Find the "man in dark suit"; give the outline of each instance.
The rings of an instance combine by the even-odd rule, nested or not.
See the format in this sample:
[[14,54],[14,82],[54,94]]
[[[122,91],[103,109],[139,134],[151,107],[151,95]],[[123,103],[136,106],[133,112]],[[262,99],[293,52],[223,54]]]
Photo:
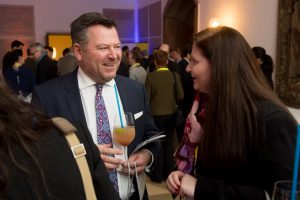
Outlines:
[[50,58],[48,56],[42,44],[38,43],[34,43],[29,46],[30,54],[33,55],[34,60],[37,62],[36,81],[37,84],[40,84],[56,77],[57,77],[57,63]]
[[[51,117],[60,116],[67,118],[69,120],[78,120],[87,125],[94,141],[98,146],[101,153],[101,157],[105,164],[107,170],[116,170],[121,164],[125,170],[117,170],[118,191],[121,198],[124,199],[131,195],[130,199],[139,199],[138,189],[135,183],[134,192],[131,196],[132,190],[128,189],[128,183],[127,164],[124,162],[125,156],[120,149],[120,145],[113,141],[108,144],[99,144],[98,119],[105,121],[108,117],[109,124],[109,128],[112,132],[114,126],[120,125],[120,120],[115,120],[115,116],[119,116],[119,113],[130,112],[134,114],[135,138],[128,147],[130,170],[132,175],[135,170],[140,175],[159,153],[159,143],[155,142],[149,144],[145,146],[140,150],[131,155],[131,153],[137,145],[155,134],[157,130],[155,126],[149,110],[149,106],[145,89],[143,85],[137,82],[121,76],[116,76],[116,72],[120,64],[122,55],[120,42],[116,28],[115,22],[111,19],[99,13],[85,13],[71,23],[71,34],[74,53],[78,61],[79,67],[71,73],[36,87],[33,96],[33,103],[40,105],[45,112]],[[107,117],[101,114],[96,116],[98,112],[95,105],[99,96],[96,88],[99,84],[103,87],[101,96],[104,100]],[[146,192],[143,199],[149,199]],[[112,153],[114,157],[107,155]]]

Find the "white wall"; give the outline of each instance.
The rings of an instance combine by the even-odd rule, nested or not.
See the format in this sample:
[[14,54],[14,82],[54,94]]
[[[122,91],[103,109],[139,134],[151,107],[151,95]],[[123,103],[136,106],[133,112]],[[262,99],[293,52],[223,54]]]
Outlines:
[[278,0],[210,0],[208,1],[204,0],[200,0],[200,26],[202,30],[208,26],[210,19],[214,18],[218,18],[222,25],[230,26],[236,29],[242,33],[251,46],[261,46],[265,48],[267,52],[273,59],[275,62],[276,54],[276,42],[277,24],[277,20]]
[[0,4],[13,5],[34,5],[35,35],[36,41],[45,44],[46,40],[46,33],[50,32],[69,33],[69,26],[72,21],[80,15],[86,12],[91,12],[93,11],[102,12],[103,8],[112,8],[133,9],[135,0],[71,0],[10,0],[0,0]]

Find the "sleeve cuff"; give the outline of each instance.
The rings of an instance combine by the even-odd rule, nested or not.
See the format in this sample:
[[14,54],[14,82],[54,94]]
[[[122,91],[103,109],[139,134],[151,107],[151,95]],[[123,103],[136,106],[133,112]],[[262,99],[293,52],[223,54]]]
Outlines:
[[152,153],[152,152],[147,149],[143,149],[150,153],[151,157],[151,161],[150,162],[145,168],[145,172],[147,172],[147,173],[151,171],[151,166],[152,166],[154,161],[154,157]]

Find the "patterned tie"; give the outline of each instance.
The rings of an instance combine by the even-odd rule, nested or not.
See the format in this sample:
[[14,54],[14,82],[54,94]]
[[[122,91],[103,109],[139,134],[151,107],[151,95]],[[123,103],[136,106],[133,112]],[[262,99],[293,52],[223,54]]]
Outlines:
[[[107,112],[105,106],[104,100],[102,96],[102,94],[103,84],[96,84],[96,97],[95,101],[96,113],[97,135],[97,140],[98,144],[108,144],[112,143],[112,139],[110,129],[109,121]],[[109,177],[113,184],[116,191],[118,192],[118,190],[117,173],[115,169],[111,170],[108,170]],[[109,154],[109,156],[113,156],[115,155]]]

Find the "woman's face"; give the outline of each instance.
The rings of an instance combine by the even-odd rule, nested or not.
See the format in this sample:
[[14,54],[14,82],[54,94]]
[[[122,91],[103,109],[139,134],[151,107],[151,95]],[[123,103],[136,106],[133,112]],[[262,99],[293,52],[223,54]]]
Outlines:
[[211,66],[209,60],[203,56],[202,51],[194,45],[193,46],[191,56],[191,61],[187,67],[186,70],[189,74],[190,72],[194,82],[194,89],[201,92],[205,93],[209,93],[210,84],[211,78]]

